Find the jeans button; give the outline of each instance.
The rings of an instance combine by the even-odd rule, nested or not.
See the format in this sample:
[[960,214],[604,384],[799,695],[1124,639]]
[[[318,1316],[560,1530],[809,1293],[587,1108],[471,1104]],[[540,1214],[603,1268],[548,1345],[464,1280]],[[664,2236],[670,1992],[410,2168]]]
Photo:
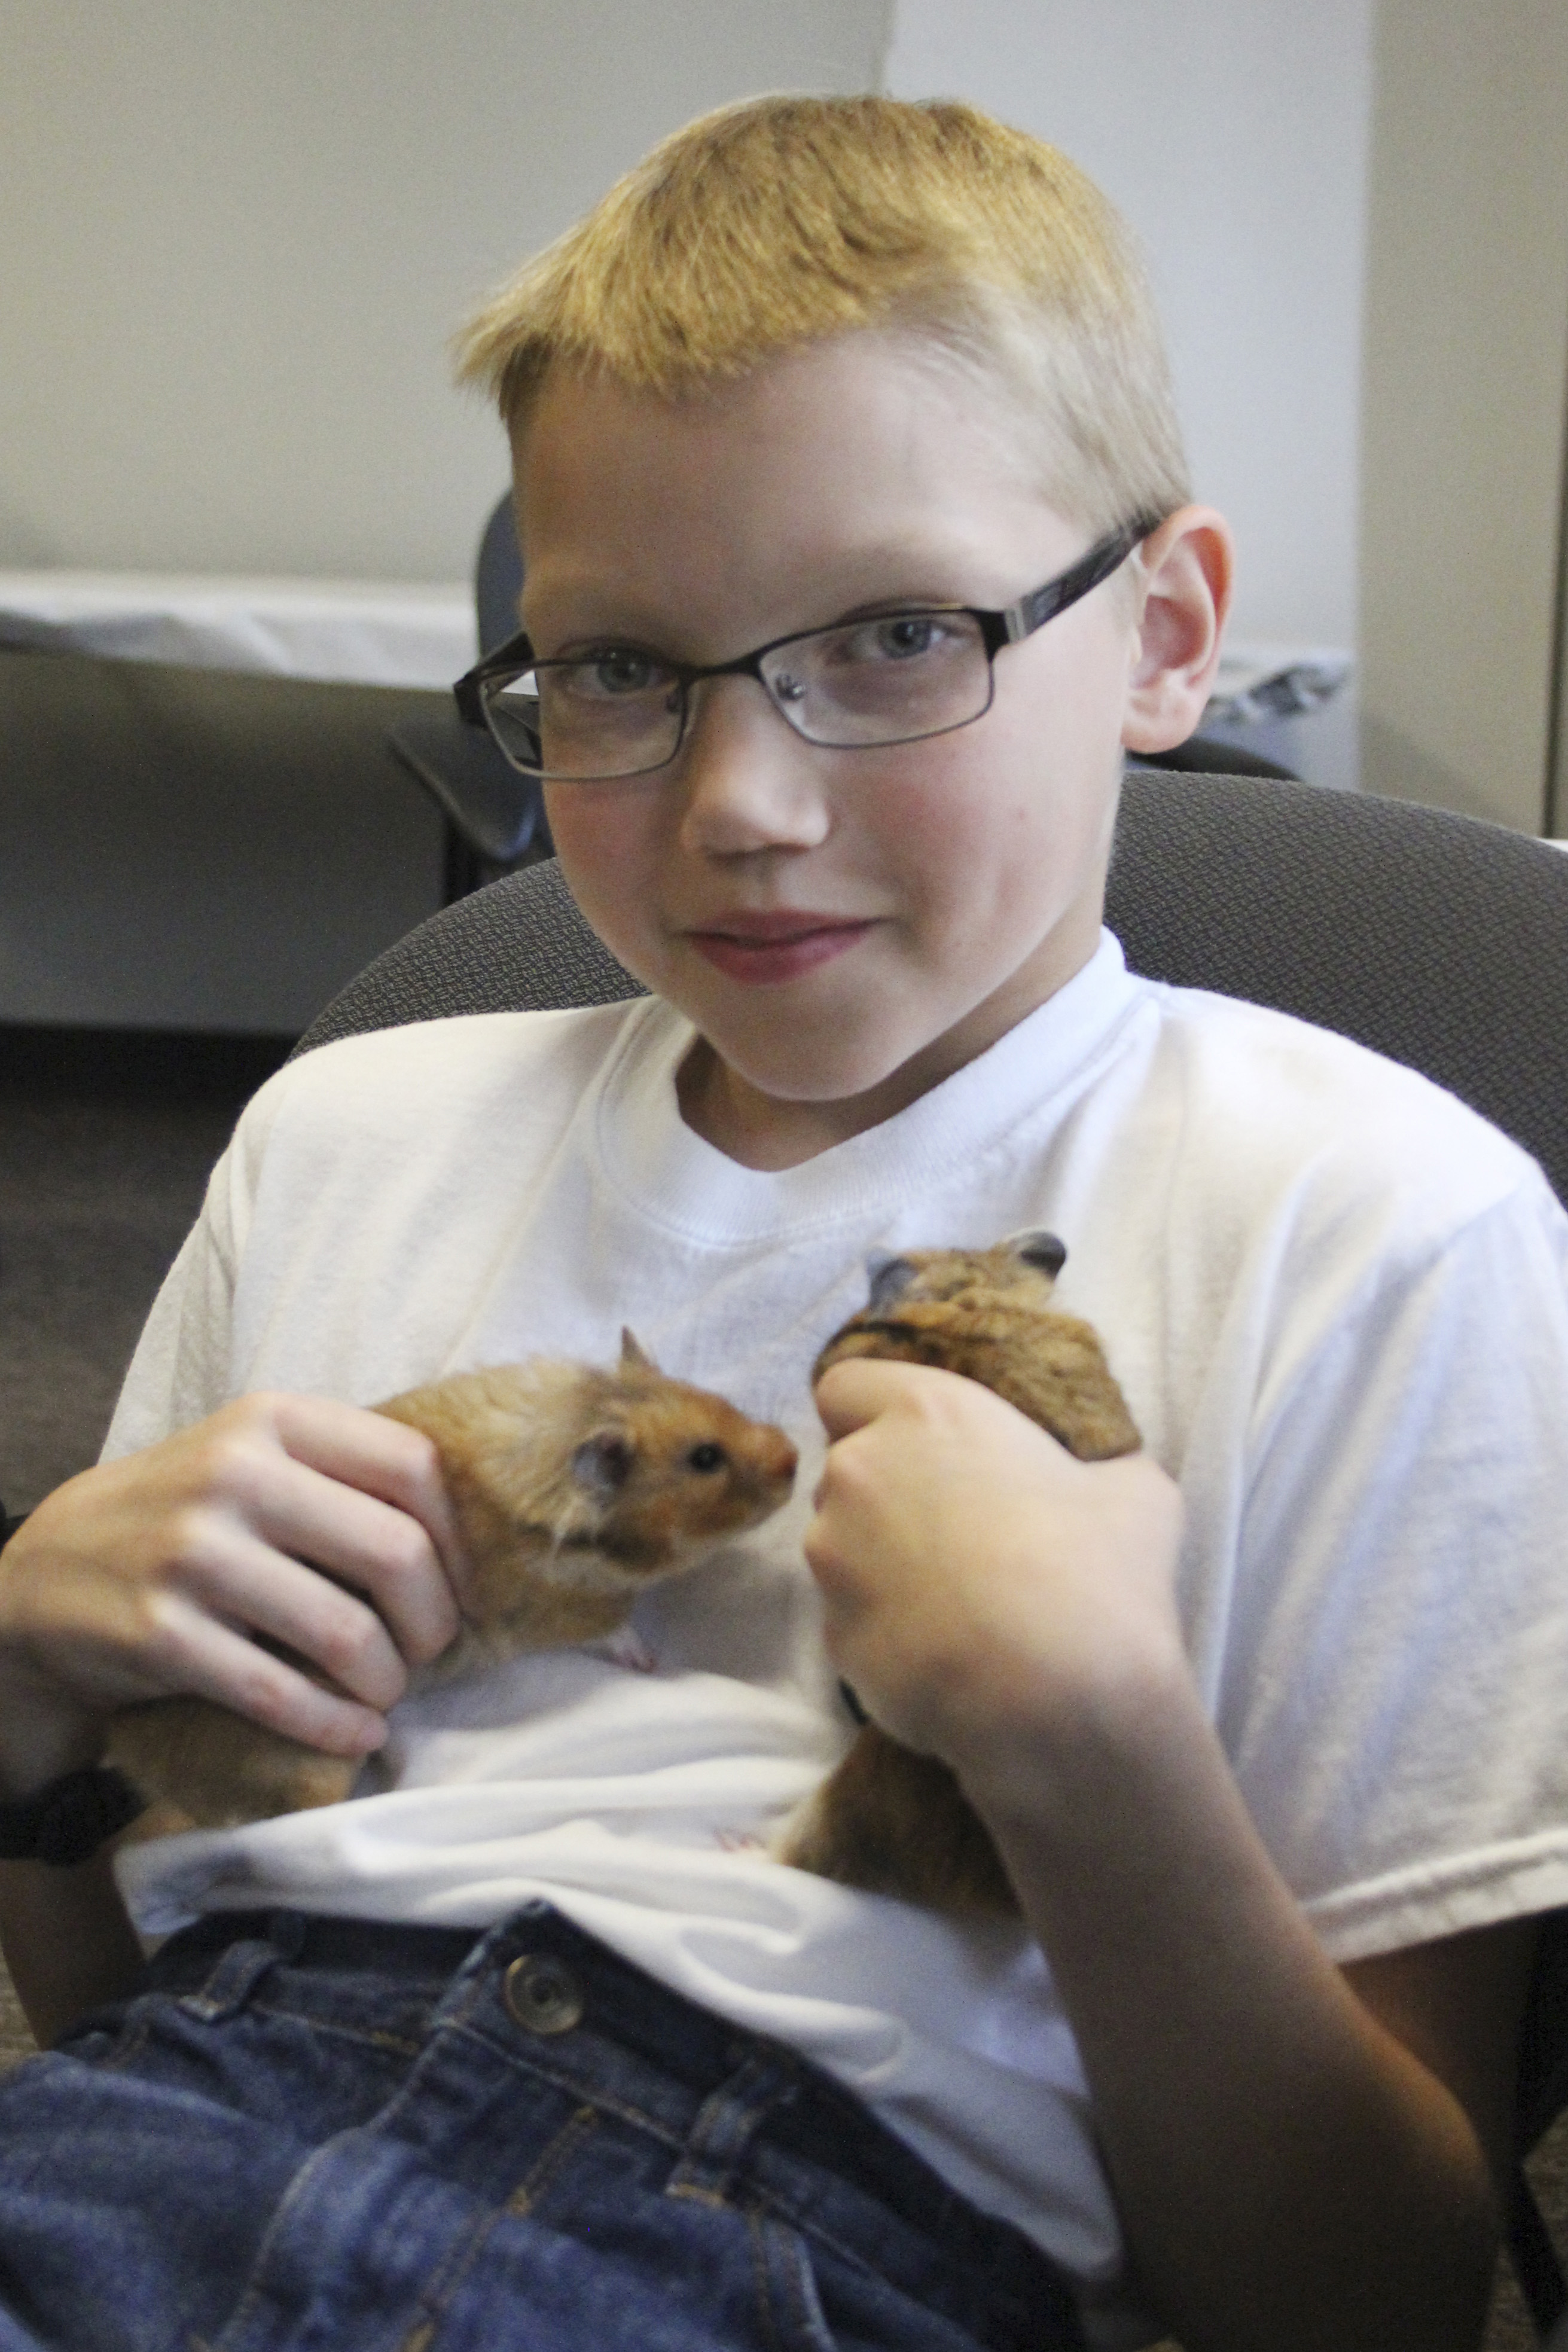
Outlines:
[[513,2021],[524,2031],[550,2036],[572,2031],[581,2021],[584,2008],[584,1995],[573,1973],[563,1964],[551,1957],[525,1955],[511,1962],[503,1980],[503,2002]]

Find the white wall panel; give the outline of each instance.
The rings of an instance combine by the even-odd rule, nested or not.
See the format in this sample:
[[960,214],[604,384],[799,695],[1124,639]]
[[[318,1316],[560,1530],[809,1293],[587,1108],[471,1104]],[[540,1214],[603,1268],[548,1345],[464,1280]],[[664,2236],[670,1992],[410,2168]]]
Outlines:
[[[1451,806],[1534,832],[1548,819],[1565,411],[1568,391],[1568,14],[1562,0],[1380,0],[1369,244],[1363,465],[1363,777],[1371,789]],[[1568,834],[1568,762],[1560,726],[1556,831]]]
[[963,95],[1063,147],[1091,173],[1132,223],[1152,261],[1199,491],[1228,512],[1241,540],[1237,635],[1345,645],[1354,643],[1358,393],[1372,0],[896,0],[887,86],[899,96]]

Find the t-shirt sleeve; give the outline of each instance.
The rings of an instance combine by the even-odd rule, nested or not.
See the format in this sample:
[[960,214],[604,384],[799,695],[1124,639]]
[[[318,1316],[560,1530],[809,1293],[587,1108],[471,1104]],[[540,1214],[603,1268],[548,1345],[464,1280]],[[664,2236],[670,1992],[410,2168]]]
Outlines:
[[1420,1262],[1387,1270],[1305,1350],[1255,1428],[1217,1718],[1247,1803],[1331,1955],[1343,1962],[1568,1902],[1568,1222],[1534,1172]]
[[233,1370],[232,1328],[235,1288],[253,1164],[259,1160],[269,1119],[268,1090],[264,1089],[247,1110],[234,1137],[213,1171],[200,1213],[158,1293],[129,1367],[102,1450],[102,1460],[114,1459],[152,1444],[217,1410],[237,1391]]

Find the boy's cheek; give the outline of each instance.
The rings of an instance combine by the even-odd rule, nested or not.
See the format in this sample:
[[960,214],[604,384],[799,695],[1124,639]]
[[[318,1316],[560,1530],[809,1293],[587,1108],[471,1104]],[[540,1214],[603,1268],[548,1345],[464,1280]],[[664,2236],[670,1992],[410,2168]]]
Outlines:
[[654,866],[642,836],[646,829],[633,803],[635,787],[576,785],[544,787],[546,814],[562,872],[581,911],[603,942],[646,985],[658,986],[658,979],[646,969],[655,931]]

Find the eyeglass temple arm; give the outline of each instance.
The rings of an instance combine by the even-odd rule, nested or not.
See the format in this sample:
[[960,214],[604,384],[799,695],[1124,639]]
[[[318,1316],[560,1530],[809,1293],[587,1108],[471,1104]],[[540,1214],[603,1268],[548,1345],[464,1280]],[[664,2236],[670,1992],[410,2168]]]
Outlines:
[[1132,550],[1158,526],[1163,517],[1143,515],[1121,527],[1093,545],[1077,565],[1002,613],[1005,642],[1017,642],[1032,634],[1069,605],[1085,596],[1120,567]]

